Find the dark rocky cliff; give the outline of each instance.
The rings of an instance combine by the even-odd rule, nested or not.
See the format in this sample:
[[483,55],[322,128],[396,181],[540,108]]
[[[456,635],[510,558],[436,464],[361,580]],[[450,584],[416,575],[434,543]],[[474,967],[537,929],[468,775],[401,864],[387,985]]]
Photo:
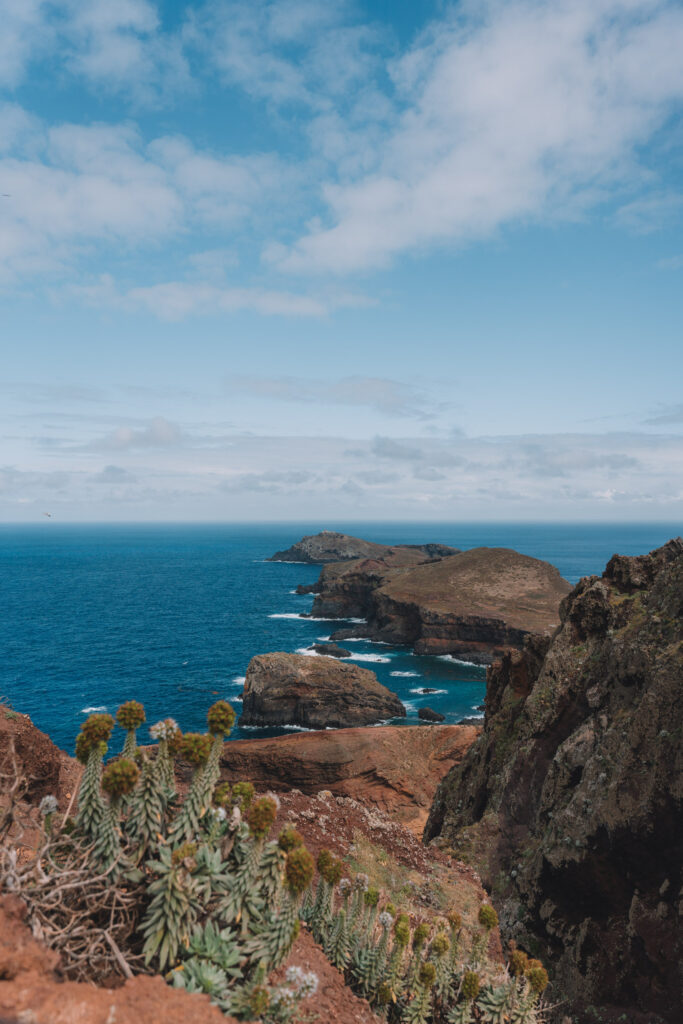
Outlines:
[[561,624],[553,638],[528,638],[523,652],[513,652],[488,670],[485,729],[461,765],[451,770],[439,787],[425,831],[425,842],[438,838],[475,860],[492,892],[506,934],[553,964],[557,991],[567,995],[582,1021],[588,1004],[627,1008],[626,1020],[683,1021],[683,932],[681,928],[683,839],[683,542],[679,538],[644,557],[612,557],[603,575],[584,578],[561,604]]

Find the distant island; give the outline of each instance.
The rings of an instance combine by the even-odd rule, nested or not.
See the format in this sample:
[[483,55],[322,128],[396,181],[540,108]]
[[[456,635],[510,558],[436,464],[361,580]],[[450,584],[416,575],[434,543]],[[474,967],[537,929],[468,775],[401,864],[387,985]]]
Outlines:
[[550,634],[559,623],[559,604],[572,587],[550,563],[504,548],[479,548],[463,551],[436,543],[421,545],[382,545],[337,533],[326,532],[304,538],[286,551],[274,554],[273,560],[324,563],[318,582],[297,588],[299,593],[314,593],[312,616],[334,619],[362,619],[366,622],[333,632],[333,642],[356,637],[413,647],[416,654],[448,655],[478,664],[489,664],[511,649],[522,649],[525,637],[533,633]]

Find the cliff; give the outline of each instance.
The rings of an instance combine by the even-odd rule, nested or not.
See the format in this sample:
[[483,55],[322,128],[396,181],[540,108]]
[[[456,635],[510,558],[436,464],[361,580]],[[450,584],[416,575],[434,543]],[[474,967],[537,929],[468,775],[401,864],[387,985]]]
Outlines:
[[382,726],[371,729],[359,728],[298,734],[267,739],[236,740],[225,744],[221,762],[221,776],[228,781],[249,780],[259,789],[287,790],[295,788],[311,796],[323,788],[336,795],[349,797],[381,810],[414,831],[422,831],[438,783],[451,766],[460,762],[481,730],[471,726],[449,726],[420,727]]
[[645,1014],[618,1019],[679,1022],[683,1017],[683,937],[680,927],[683,848],[683,542],[679,538],[644,557],[612,557],[603,575],[583,578],[561,605],[561,625],[552,639],[531,638],[522,652],[510,653],[488,671],[485,728],[460,766],[453,768],[439,786],[425,832],[425,842],[438,838],[478,864],[500,914],[502,929],[512,938],[554,964],[556,984],[579,1012],[588,1004],[616,1006]]
[[333,618],[361,617],[367,620],[367,626],[336,631],[331,638],[337,641],[356,634],[391,643],[412,645],[417,654],[451,654],[465,660],[487,665],[510,648],[521,648],[528,633],[549,634],[559,622],[559,603],[571,588],[551,564],[502,548],[477,548],[419,565],[396,564],[386,559],[368,559],[325,566],[312,589],[315,593],[312,615]]
[[392,546],[384,545],[332,531],[323,531],[316,535],[308,535],[288,549],[276,552],[269,560],[274,561],[300,562],[314,564],[337,562],[367,558],[379,559],[396,555],[416,564],[421,561],[442,557],[455,553],[457,549],[437,543],[430,543],[423,545],[402,545]]
[[253,657],[248,666],[244,686],[241,725],[271,726],[296,725],[313,729],[338,728],[366,725],[396,717],[405,717],[405,708],[396,695],[379,683],[374,672],[324,656],[311,656],[275,652]]

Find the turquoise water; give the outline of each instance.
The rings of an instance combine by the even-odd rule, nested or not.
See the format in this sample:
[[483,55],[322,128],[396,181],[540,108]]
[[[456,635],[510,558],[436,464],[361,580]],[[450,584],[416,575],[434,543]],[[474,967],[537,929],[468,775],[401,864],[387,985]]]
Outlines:
[[[206,708],[219,696],[234,701],[235,710],[250,657],[273,650],[297,651],[345,624],[297,618],[310,608],[312,598],[293,594],[296,585],[315,581],[320,567],[266,562],[267,556],[324,527],[388,543],[438,541],[459,547],[504,546],[551,561],[572,584],[585,574],[601,572],[612,553],[641,554],[681,532],[681,525],[387,524],[312,523],[249,526],[229,525],[64,525],[47,521],[35,526],[0,526],[0,694],[25,713],[61,747],[69,751],[88,708],[114,711],[126,699],[143,700],[150,722],[171,714],[184,729],[204,729]],[[369,668],[407,704],[408,723],[417,721],[417,708],[425,704],[445,714],[448,723],[476,713],[486,691],[484,669],[434,657],[415,657],[408,650],[364,642],[350,644],[355,662]],[[234,729],[234,737],[272,735],[284,730]],[[440,691],[425,696],[414,692],[425,685]]]

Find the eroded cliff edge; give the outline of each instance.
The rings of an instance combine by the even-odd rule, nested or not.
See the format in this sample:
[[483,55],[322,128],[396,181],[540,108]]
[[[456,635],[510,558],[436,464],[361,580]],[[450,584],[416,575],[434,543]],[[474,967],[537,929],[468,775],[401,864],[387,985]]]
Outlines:
[[644,557],[612,557],[603,575],[583,578],[561,605],[561,624],[552,639],[530,637],[523,652],[510,654],[488,671],[485,729],[460,766],[453,767],[438,788],[425,832],[426,842],[437,837],[477,863],[499,909],[504,933],[554,963],[557,988],[567,994],[574,1007],[590,1004],[639,1008],[651,1022],[683,1020],[683,938],[681,929],[683,841],[683,543],[679,538]]

